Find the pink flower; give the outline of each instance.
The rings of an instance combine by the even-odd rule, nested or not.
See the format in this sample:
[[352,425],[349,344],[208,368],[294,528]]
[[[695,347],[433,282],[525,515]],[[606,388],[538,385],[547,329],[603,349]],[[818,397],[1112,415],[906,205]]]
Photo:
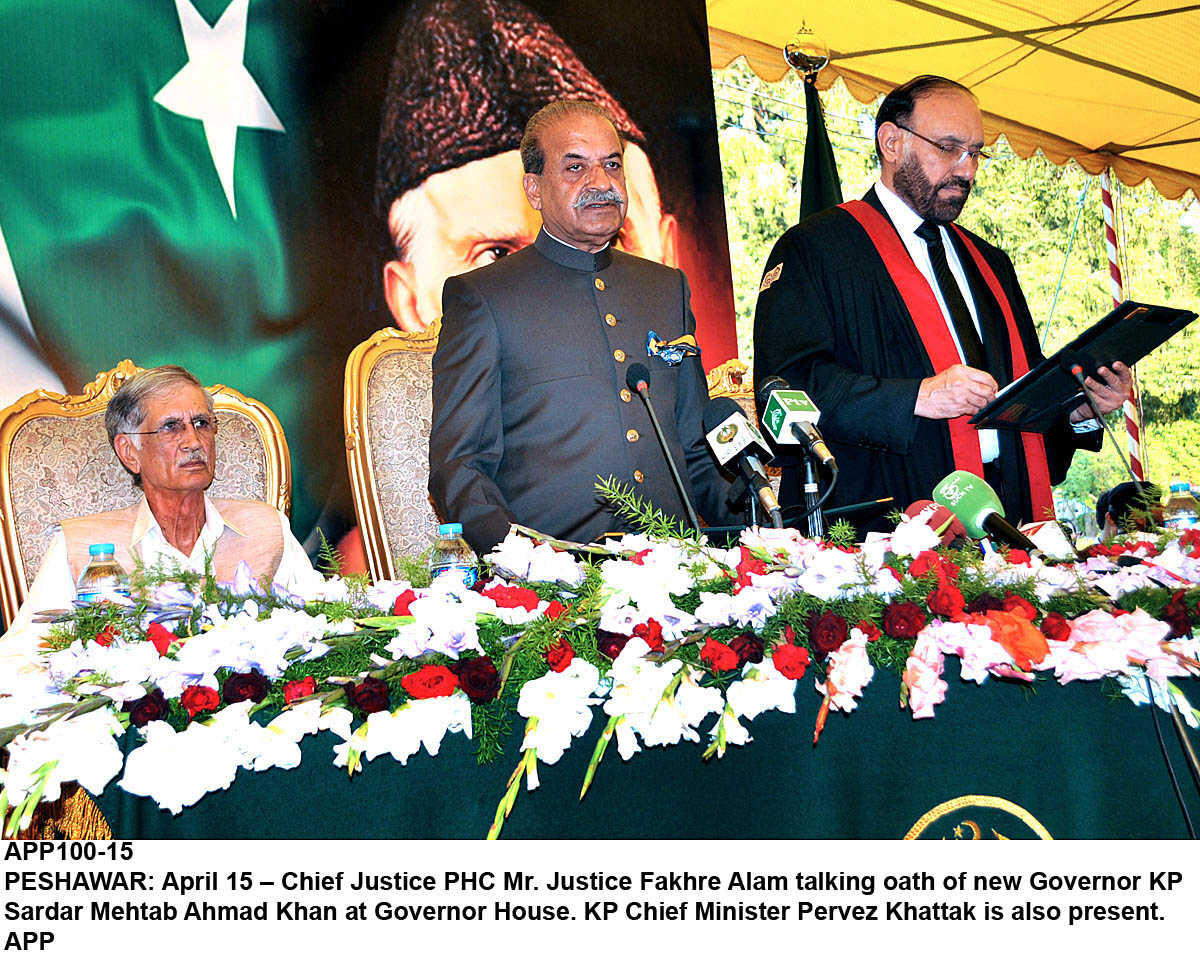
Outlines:
[[829,656],[826,682],[815,682],[816,690],[821,694],[829,697],[830,708],[837,711],[849,712],[854,710],[865,686],[873,679],[874,669],[869,660],[866,650],[869,636],[853,628],[848,639]]
[[914,719],[934,717],[934,707],[944,701],[948,685],[941,677],[944,666],[944,657],[939,650],[936,638],[923,632],[917,639],[912,652],[907,660],[902,679],[908,690],[908,702]]

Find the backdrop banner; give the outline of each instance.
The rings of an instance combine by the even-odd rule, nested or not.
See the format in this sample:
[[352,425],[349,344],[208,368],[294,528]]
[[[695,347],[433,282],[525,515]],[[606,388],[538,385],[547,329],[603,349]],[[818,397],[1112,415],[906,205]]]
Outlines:
[[628,0],[425,0],[331,4],[314,0],[166,0],[152,4],[8,0],[0,9],[0,379],[0,406],[39,386],[74,391],[127,356],[140,365],[182,363],[207,383],[225,383],[268,404],[282,420],[294,458],[294,530],[315,552],[317,522],[335,540],[354,520],[345,474],[342,411],[343,362],[353,346],[381,327],[397,324],[421,340],[437,336],[441,284],[448,275],[485,264],[533,240],[538,219],[524,204],[516,146],[527,117],[551,99],[567,96],[600,100],[611,106],[628,141],[631,213],[618,245],[687,270],[708,369],[737,354],[704,3],[688,0],[659,10]]

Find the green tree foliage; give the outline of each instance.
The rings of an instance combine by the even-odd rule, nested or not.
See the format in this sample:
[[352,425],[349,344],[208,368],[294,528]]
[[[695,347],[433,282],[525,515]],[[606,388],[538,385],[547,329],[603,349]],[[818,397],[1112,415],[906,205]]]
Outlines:
[[[980,172],[960,223],[1006,251],[1012,258],[1047,352],[1057,349],[1112,309],[1099,180],[1072,163],[1059,167],[1039,155],[1021,159],[1002,138],[988,148],[994,157]],[[713,72],[741,359],[753,362],[753,315],[762,268],[776,239],[797,220],[800,197],[800,174],[807,123],[801,82],[794,75],[777,84],[766,84],[740,63]],[[1148,183],[1132,189],[1114,182],[1124,259],[1122,266],[1127,298],[1200,311],[1200,205],[1192,195],[1174,201],[1165,199]],[[1147,475],[1163,485],[1177,475],[1200,483],[1200,323],[1196,323],[1138,365],[1146,424],[1142,446]],[[862,104],[838,82],[822,95],[827,129],[833,144],[845,197],[860,197],[879,175],[873,139],[875,104]],[[1100,455],[1078,455],[1065,482],[1057,490],[1067,513],[1086,514],[1094,505],[1096,494],[1126,478],[1124,467],[1108,443]],[[1114,414],[1110,422],[1123,445],[1126,438],[1122,416]]]

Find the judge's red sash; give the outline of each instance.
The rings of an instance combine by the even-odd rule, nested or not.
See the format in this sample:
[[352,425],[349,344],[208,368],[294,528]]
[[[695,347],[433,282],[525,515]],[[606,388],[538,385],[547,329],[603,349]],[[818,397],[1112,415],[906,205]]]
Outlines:
[[[936,374],[962,361],[946,320],[930,284],[914,263],[899,235],[885,216],[864,201],[855,200],[840,204],[864,229],[876,248],[909,313]],[[1009,301],[994,272],[969,237],[958,226],[953,226],[1001,309],[1007,328],[1014,379],[1024,375],[1030,367]],[[1033,520],[1053,514],[1053,501],[1044,441],[1042,435],[1025,432],[1021,436],[1027,463]],[[983,467],[977,431],[969,424],[969,417],[964,415],[947,421],[955,466],[983,477]]]

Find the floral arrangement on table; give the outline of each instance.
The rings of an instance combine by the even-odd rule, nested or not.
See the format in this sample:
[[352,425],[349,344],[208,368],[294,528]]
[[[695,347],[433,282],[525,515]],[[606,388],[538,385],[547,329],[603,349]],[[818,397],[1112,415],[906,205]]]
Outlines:
[[[1191,632],[1200,615],[1200,529],[1094,547],[1084,561],[1050,564],[1023,552],[948,551],[923,521],[903,518],[891,538],[859,546],[808,540],[791,531],[746,531],[732,550],[710,547],[651,515],[640,533],[607,545],[573,546],[518,527],[484,560],[484,575],[472,589],[450,574],[430,581],[424,565],[408,562],[406,580],[375,583],[334,575],[312,596],[261,590],[243,566],[233,582],[138,568],[132,595],[80,608],[53,627],[39,659],[0,676],[0,745],[8,751],[0,808],[10,833],[27,824],[37,802],[56,799],[66,781],[98,794],[111,782],[176,814],[211,791],[229,787],[239,769],[294,768],[300,761],[302,738],[330,732],[333,763],[353,774],[386,755],[403,764],[422,748],[435,756],[447,734],[470,737],[480,762],[497,761],[514,723],[525,722],[522,751],[488,837],[497,836],[521,789],[537,789],[539,772],[594,729],[582,799],[613,740],[624,761],[644,748],[702,741],[705,760],[752,741],[748,724],[765,711],[795,712],[800,684],[815,692],[814,745],[830,711],[853,712],[878,669],[901,678],[901,704],[916,719],[931,718],[950,689],[942,674],[946,655],[958,656],[962,681],[1109,680],[1139,705],[1152,701],[1196,726],[1198,717],[1172,679],[1200,675],[1200,642]],[[140,742],[124,757],[118,740],[131,727]]]

